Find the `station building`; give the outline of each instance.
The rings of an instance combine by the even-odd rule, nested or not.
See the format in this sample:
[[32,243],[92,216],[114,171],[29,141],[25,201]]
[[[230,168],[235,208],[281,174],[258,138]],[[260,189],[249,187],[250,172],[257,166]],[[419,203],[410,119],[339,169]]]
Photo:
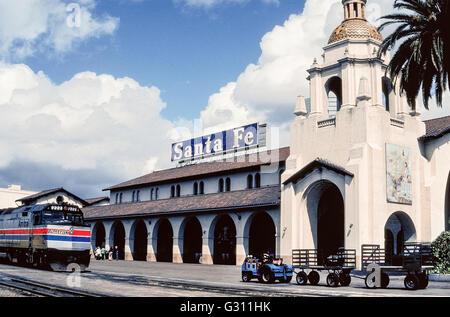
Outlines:
[[[291,142],[290,153],[282,179],[281,208],[281,228],[287,228],[281,242],[281,256],[290,258],[292,248],[318,249],[325,255],[335,252],[339,246],[356,250],[359,260],[362,244],[376,244],[385,250],[388,262],[401,252],[405,242],[430,242],[449,226],[450,117],[422,122],[418,112],[410,109],[406,97],[400,93],[399,83],[395,84],[386,74],[390,58],[389,53],[379,58],[378,53],[382,38],[377,29],[368,23],[365,17],[366,0],[343,0],[344,20],[331,35],[327,44],[323,49],[323,60],[319,63],[316,59],[309,70],[310,94],[310,111],[306,111],[304,98],[300,96],[291,129]],[[337,99],[337,109],[330,109],[328,101],[331,95]]]
[[290,262],[292,249],[317,249],[324,255],[331,254],[341,247],[357,250],[358,267],[362,244],[376,244],[384,248],[388,259],[400,253],[405,241],[430,242],[450,226],[450,116],[422,122],[419,112],[411,110],[399,87],[385,74],[391,56],[378,57],[382,36],[365,18],[366,0],[343,0],[344,20],[330,36],[320,63],[316,59],[309,70],[310,104],[307,109],[305,97],[299,95],[291,128],[290,147],[237,156],[232,160],[201,163],[155,172],[105,189],[110,192],[110,205],[84,207],[85,219],[92,224],[92,246],[119,246],[121,259],[156,261],[240,265],[247,254],[258,255],[267,251]]
[[223,264],[240,264],[247,254],[259,255],[268,251],[274,254],[280,249],[280,179],[290,148],[282,148],[274,151],[262,151],[252,154],[245,154],[229,159],[190,165],[156,172],[107,188],[110,192],[111,204],[103,206],[91,206],[84,209],[85,219],[91,223],[92,235],[91,234],[92,247],[104,246],[108,249],[114,246],[119,247],[119,258],[130,260],[139,260],[184,263]]

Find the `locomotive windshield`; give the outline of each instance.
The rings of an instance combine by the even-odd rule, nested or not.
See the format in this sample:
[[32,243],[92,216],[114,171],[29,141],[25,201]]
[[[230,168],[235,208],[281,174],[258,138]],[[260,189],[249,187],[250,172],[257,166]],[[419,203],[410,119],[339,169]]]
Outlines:
[[63,225],[84,226],[86,225],[84,221],[83,216],[81,212],[78,208],[71,207],[53,206],[49,206],[48,208],[40,212],[35,214],[35,225]]

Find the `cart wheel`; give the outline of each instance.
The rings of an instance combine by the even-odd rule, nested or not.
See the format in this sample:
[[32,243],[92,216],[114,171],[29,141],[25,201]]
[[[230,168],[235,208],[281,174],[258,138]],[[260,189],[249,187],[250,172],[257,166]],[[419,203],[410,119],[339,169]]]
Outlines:
[[368,274],[365,279],[365,282],[366,288],[372,289],[376,288],[375,279],[375,277],[369,278],[370,274]]
[[296,281],[298,285],[306,285],[308,280],[308,278],[307,274],[303,271],[299,272],[296,276]]
[[251,273],[245,272],[243,272],[242,275],[242,281],[245,282],[249,282],[251,279]]
[[351,282],[351,278],[350,274],[342,272],[339,275],[339,282],[341,285],[342,286],[349,286]]
[[311,271],[308,275],[308,279],[311,285],[316,285],[318,284],[320,280],[320,276],[318,272],[316,271]]
[[335,287],[339,286],[339,279],[338,275],[334,273],[329,273],[327,277],[327,285],[331,287]]
[[427,288],[429,282],[428,275],[427,276],[426,272],[422,272],[417,275],[417,276],[419,280],[419,289],[423,289]]
[[381,272],[381,288],[385,289],[389,285],[390,279],[388,274],[384,272]]
[[411,290],[417,290],[419,287],[419,279],[416,275],[410,274],[409,274],[405,277],[404,281],[404,285],[406,289]]

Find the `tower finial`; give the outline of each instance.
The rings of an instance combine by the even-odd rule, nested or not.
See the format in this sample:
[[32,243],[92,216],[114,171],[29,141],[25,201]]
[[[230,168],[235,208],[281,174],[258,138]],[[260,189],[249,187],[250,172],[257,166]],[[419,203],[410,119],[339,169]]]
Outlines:
[[368,0],[342,0],[342,3],[344,7],[344,14],[345,20],[352,19],[366,19],[365,16],[365,8],[367,1]]

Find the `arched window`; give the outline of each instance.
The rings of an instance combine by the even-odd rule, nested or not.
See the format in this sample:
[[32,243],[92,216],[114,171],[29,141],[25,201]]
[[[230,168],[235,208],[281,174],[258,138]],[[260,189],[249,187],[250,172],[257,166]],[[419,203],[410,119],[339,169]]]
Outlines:
[[342,82],[340,78],[338,77],[331,77],[327,82],[325,86],[328,99],[328,111],[329,117],[333,118],[336,117],[336,114],[340,109],[342,105]]
[[176,187],[176,196],[179,197],[181,196],[181,187],[182,186],[178,185]]
[[247,178],[247,189],[252,189],[253,187],[253,175],[251,174],[249,174]]
[[115,198],[115,204],[118,204],[119,200],[119,195],[120,194],[116,193]]
[[135,200],[135,193],[137,192],[133,191],[132,194],[132,202],[136,201]]
[[196,182],[194,182],[193,189],[193,193],[194,195],[198,195],[198,183]]
[[136,193],[136,201],[139,202],[140,200],[140,191],[139,189]]
[[220,192],[224,192],[224,180],[222,178],[219,180],[218,191]]
[[225,191],[227,192],[231,191],[231,180],[230,178],[226,178],[225,185]]
[[175,187],[173,184],[171,187],[171,196],[169,197],[174,198],[175,196]]
[[260,188],[261,186],[261,177],[260,173],[256,173],[255,176],[255,188]]
[[382,80],[382,103],[385,110],[389,112],[390,110],[390,100],[392,95],[391,94],[393,90],[393,87],[391,82],[389,78],[385,77],[383,77]]
[[155,193],[155,200],[158,200],[159,192],[159,188],[156,188]]
[[199,192],[202,196],[204,193],[204,183],[205,182],[201,181],[199,187]]
[[154,199],[154,188],[152,188],[150,192],[150,200],[153,201]]
[[120,193],[119,198],[119,203],[121,204],[123,200],[123,193]]

